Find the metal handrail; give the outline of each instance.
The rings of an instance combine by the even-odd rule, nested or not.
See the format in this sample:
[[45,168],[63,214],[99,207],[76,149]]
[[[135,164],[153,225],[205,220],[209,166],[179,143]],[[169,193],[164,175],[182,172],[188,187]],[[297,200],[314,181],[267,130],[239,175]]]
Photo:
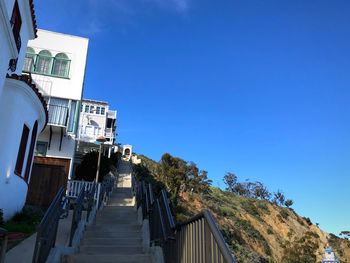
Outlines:
[[[209,210],[203,210],[202,212],[189,219],[184,222],[178,223],[175,230],[180,231],[190,225],[192,225],[204,219],[205,226],[210,233],[204,233],[212,235],[213,242],[211,243],[216,243],[217,248],[215,248],[219,251],[215,251],[213,244],[211,244],[212,246],[209,252],[209,257],[214,259],[214,257],[218,258],[222,257],[224,261],[222,262],[236,262],[225,241],[218,227],[215,222],[215,220]],[[220,255],[218,255],[220,251]]]
[[6,229],[0,228],[0,235],[1,235],[5,236],[3,237],[3,241],[1,246],[0,255],[0,263],[4,263],[5,261],[5,257],[7,248],[8,238],[8,231]]
[[63,195],[64,193],[64,189],[65,188],[61,187],[56,196],[54,200],[46,212],[41,222],[38,227],[33,257],[32,263],[44,263],[48,256],[50,251],[55,245],[57,233],[59,219],[64,206],[67,200]]
[[85,191],[85,187],[83,187],[80,192],[77,199],[76,200],[73,214],[72,219],[71,229],[70,233],[70,237],[69,246],[72,246],[73,239],[76,231],[80,222],[82,217],[82,213],[83,205],[85,197],[86,192]]
[[151,243],[159,243],[163,249],[165,263],[172,262],[176,263],[181,262],[199,262],[222,263],[236,263],[236,262],[212,216],[209,210],[205,210],[188,220],[175,225],[170,208],[166,193],[163,188],[158,198],[154,198],[151,183],[147,188],[144,182],[137,182],[133,175],[133,185],[137,185],[135,193],[138,207],[141,206],[145,214],[144,219],[148,216],[150,228],[150,235]]
[[87,195],[87,201],[88,205],[87,210],[87,214],[86,221],[89,222],[90,213],[91,213],[94,202],[94,199],[96,187],[96,182],[94,181],[93,185],[90,191]]

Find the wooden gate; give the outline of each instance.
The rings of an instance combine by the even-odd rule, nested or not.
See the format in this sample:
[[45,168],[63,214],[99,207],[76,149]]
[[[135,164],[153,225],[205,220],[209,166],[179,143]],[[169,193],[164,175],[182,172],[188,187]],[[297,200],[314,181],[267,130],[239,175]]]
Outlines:
[[26,204],[31,205],[46,207],[50,205],[57,193],[62,186],[66,188],[67,184],[68,176],[65,165],[50,164],[46,163],[34,163],[33,166],[29,186],[26,202]]

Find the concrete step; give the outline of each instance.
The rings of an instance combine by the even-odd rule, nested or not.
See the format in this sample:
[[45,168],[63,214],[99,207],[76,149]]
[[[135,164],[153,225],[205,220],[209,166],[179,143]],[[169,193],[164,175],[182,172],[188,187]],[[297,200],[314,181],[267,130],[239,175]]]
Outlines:
[[133,231],[137,231],[141,230],[141,225],[137,224],[131,224],[127,223],[125,224],[117,224],[119,225],[114,224],[110,225],[111,224],[95,224],[88,227],[87,226],[86,232],[94,231],[105,232],[118,232],[122,230],[131,232]]
[[82,241],[81,245],[84,246],[89,246],[93,245],[100,246],[109,246],[113,245],[122,247],[125,246],[133,246],[133,245],[137,246],[141,246],[142,244],[142,238],[138,237],[122,238],[108,238],[104,237],[98,238],[93,238],[89,237],[91,238],[84,238]]
[[94,225],[98,226],[101,225],[111,224],[118,225],[122,225],[129,224],[134,225],[138,224],[138,222],[136,218],[134,217],[117,218],[113,219],[107,219],[102,217],[98,219],[97,219]]
[[143,253],[142,246],[87,246],[83,245],[85,246],[80,246],[79,251],[79,253],[87,254],[92,255],[98,255],[102,254],[107,255],[117,255],[115,254],[122,255],[126,255],[141,254]]
[[87,238],[140,238],[142,235],[141,228],[140,230],[134,231],[123,230],[104,232],[106,231],[102,232],[97,230],[93,230],[87,231],[85,232],[83,237],[84,239]]
[[81,254],[78,254],[74,255],[65,255],[62,260],[61,263],[111,263],[132,263],[130,262],[136,263],[140,262],[141,263],[151,263],[151,256],[146,254],[123,255],[97,255]]

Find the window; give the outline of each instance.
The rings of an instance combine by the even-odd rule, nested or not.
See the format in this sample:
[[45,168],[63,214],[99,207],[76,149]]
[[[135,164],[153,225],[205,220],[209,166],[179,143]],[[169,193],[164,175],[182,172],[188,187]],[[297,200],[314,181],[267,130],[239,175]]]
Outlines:
[[101,107],[96,107],[96,114],[100,114]]
[[51,98],[49,103],[48,112],[48,123],[51,124],[62,126],[67,126],[68,115],[69,109],[69,100],[56,98]]
[[85,112],[88,113],[89,111],[89,105],[85,105]]
[[94,113],[94,106],[90,106],[90,113]]
[[103,106],[101,109],[101,115],[104,115],[105,113],[105,108]]
[[28,46],[27,51],[24,61],[23,70],[24,71],[30,72],[34,70],[35,54],[35,52],[33,48],[29,47]]
[[69,68],[70,60],[69,60],[67,55],[63,53],[60,53],[55,56],[53,69],[51,74],[64,77],[68,77]]
[[29,128],[25,125],[23,127],[22,135],[18,152],[18,154],[15,169],[14,173],[19,176],[21,176],[22,172],[23,165],[26,149],[28,137],[29,132]]
[[27,161],[25,174],[24,178],[26,182],[28,182],[30,171],[32,163],[34,149],[36,138],[37,132],[38,122],[36,121],[33,128],[32,134],[30,147],[28,156]]
[[35,72],[39,73],[50,74],[51,69],[52,61],[51,53],[50,52],[46,50],[41,50],[43,51],[40,51],[37,58]]
[[16,0],[14,4],[14,6],[10,22],[13,34],[17,48],[18,52],[20,51],[21,46],[20,31],[22,23],[21,15],[20,12],[17,0]]
[[75,117],[76,113],[77,101],[71,100],[69,106],[69,115],[67,129],[68,132],[73,132]]
[[29,72],[47,75],[58,77],[69,78],[70,61],[67,55],[63,53],[58,53],[54,58],[48,50],[43,50],[38,53],[40,54],[36,54],[33,48],[28,47],[24,63],[23,70]]
[[45,142],[38,141],[36,144],[35,155],[38,156],[46,156],[47,148],[48,144],[49,143]]

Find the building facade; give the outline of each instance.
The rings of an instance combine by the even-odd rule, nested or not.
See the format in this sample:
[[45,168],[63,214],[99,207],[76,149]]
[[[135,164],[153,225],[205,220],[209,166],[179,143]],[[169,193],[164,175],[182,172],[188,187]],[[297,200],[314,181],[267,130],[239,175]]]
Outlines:
[[30,75],[21,73],[25,57],[28,40],[34,39],[37,34],[33,5],[31,0],[2,0],[0,3],[0,44],[1,48],[0,57],[0,133],[1,138],[0,143],[0,207],[3,211],[4,219],[7,220],[17,212],[21,210],[25,203],[29,183],[31,179],[31,175],[33,156],[35,146],[38,134],[44,129],[48,118],[45,101],[32,80]]
[[[88,46],[88,39],[44,30],[38,30],[38,36],[35,40],[29,41],[23,65],[23,72],[30,73],[33,79],[46,101],[48,110],[48,120],[46,128],[39,134],[36,146],[32,177],[35,178],[35,183],[29,185],[29,192],[27,198],[27,204],[47,206],[61,186],[66,186],[66,182],[70,178],[73,165],[81,101],[82,97],[86,62]],[[47,189],[50,188],[47,193],[37,193],[37,189]],[[44,195],[51,195],[45,200]]]
[[82,158],[84,154],[93,150],[98,150],[99,145],[95,144],[96,139],[101,136],[105,137],[106,141],[103,146],[104,152],[110,156],[111,153],[115,151],[114,141],[116,137],[117,117],[117,111],[113,110],[110,110],[107,102],[99,101],[95,100],[83,99],[82,103],[79,121],[79,125],[77,139],[76,156],[76,166],[80,163]]

